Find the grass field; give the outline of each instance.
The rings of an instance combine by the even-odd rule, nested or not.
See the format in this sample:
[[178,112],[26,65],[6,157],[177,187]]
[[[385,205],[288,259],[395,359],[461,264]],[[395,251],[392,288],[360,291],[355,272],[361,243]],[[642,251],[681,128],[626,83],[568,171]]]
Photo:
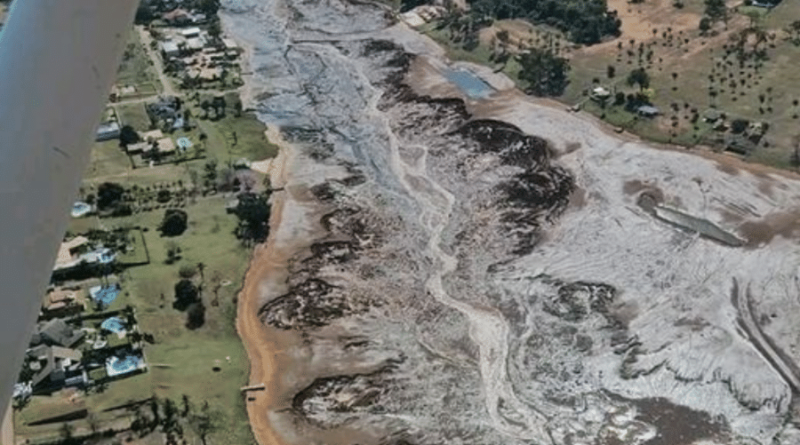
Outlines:
[[[624,0],[609,0],[609,8],[617,11],[622,20],[622,37],[587,47],[578,47],[565,42],[562,36],[550,28],[512,21],[495,21],[491,27],[480,31],[480,46],[470,51],[465,50],[460,42],[452,42],[448,29],[436,30],[435,23],[424,25],[421,30],[444,46],[452,60],[466,60],[501,68],[490,59],[499,46],[494,36],[501,29],[509,32],[512,52],[526,46],[558,48],[558,54],[570,60],[569,84],[560,100],[570,105],[583,104],[586,110],[616,125],[622,125],[649,140],[691,145],[719,140],[722,135],[692,117],[713,107],[725,114],[728,121],[738,119],[769,124],[769,129],[761,141],[753,145],[746,159],[783,168],[788,167],[800,123],[800,74],[795,68],[796,61],[800,60],[800,47],[791,43],[783,29],[792,22],[800,19],[800,3],[784,2],[772,10],[732,5],[727,24],[717,23],[708,34],[702,35],[697,27],[703,11],[703,0],[686,0],[680,9],[674,7],[671,0],[655,0],[633,5]],[[601,109],[588,103],[590,91],[597,86],[629,94],[637,92],[639,87],[627,85],[626,78],[631,71],[642,66],[650,75],[650,97],[652,104],[662,111],[661,117],[645,122],[620,109]],[[726,57],[726,48],[733,48],[733,39],[746,29],[764,30],[766,40],[760,46],[766,51],[763,61],[751,55],[740,66],[733,53]],[[501,69],[521,87],[517,74],[520,67],[513,60]],[[751,37],[745,46],[749,51],[755,46]],[[608,66],[615,70],[613,78],[608,77]]]
[[139,131],[145,131],[149,129],[151,122],[145,109],[144,103],[133,103],[131,104],[117,105],[116,109],[119,117],[120,125],[129,125]]
[[[148,373],[113,382],[105,392],[77,396],[77,402],[69,400],[70,392],[62,392],[52,397],[37,397],[16,417],[17,433],[29,437],[57,434],[60,424],[27,428],[24,423],[68,412],[85,407],[104,423],[127,417],[118,412],[102,413],[104,409],[154,395],[171,398],[178,403],[185,393],[198,406],[205,401],[223,414],[223,427],[212,436],[213,443],[238,445],[252,442],[242,396],[238,389],[247,382],[248,360],[234,326],[235,298],[248,264],[250,250],[242,246],[233,234],[237,219],[225,212],[226,197],[218,196],[198,200],[197,204],[188,207],[189,227],[184,234],[173,238],[163,238],[156,229],[163,216],[163,211],[147,212],[124,218],[74,220],[70,231],[77,232],[87,229],[87,224],[107,228],[134,225],[150,228],[144,235],[151,258],[151,264],[128,268],[120,277],[124,292],[110,305],[109,310],[119,309],[129,304],[136,307],[141,330],[154,335],[156,343],[145,347],[148,363],[170,365],[171,367],[152,367]],[[186,314],[173,309],[174,285],[179,279],[178,270],[185,265],[196,265],[204,262],[206,321],[204,326],[195,330],[186,329]],[[170,243],[180,245],[182,258],[174,264],[164,264]],[[226,284],[218,290],[218,307],[211,304],[215,299],[210,282],[216,279]],[[86,427],[86,421],[78,421],[76,427]]]
[[157,93],[156,86],[158,83],[158,79],[149,57],[139,38],[139,34],[132,30],[129,34],[129,41],[121,64],[118,70],[116,85],[121,86],[130,85],[136,87],[137,91],[137,95]]

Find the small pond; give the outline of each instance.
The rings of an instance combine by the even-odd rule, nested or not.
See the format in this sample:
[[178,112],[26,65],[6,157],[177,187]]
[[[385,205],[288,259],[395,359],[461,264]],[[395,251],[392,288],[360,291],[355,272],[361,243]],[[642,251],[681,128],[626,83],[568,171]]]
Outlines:
[[464,69],[449,69],[444,72],[446,78],[453,83],[463,92],[469,97],[475,99],[480,99],[488,97],[494,91],[492,87],[472,72]]

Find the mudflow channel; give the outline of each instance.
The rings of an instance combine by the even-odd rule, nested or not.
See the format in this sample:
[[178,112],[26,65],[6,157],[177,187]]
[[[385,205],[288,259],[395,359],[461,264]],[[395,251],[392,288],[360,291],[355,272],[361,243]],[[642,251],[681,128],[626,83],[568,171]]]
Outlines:
[[[267,422],[286,443],[435,444],[585,444],[797,443],[793,390],[799,343],[791,315],[799,312],[797,234],[785,224],[796,219],[800,187],[796,180],[718,159],[705,159],[616,139],[590,121],[538,103],[509,89],[477,100],[466,97],[446,81],[446,62],[438,46],[399,23],[380,5],[356,1],[224,0],[224,26],[251,47],[251,104],[267,125],[281,129],[286,163],[266,255],[282,253],[281,272],[247,279],[263,281],[245,298],[257,301],[258,317],[276,358],[264,405],[256,397],[249,411],[258,440],[268,442],[257,426]],[[653,216],[652,206],[705,221],[741,242],[725,243]],[[758,337],[741,328],[739,308],[730,299],[732,281],[753,290],[746,326],[758,324]],[[256,339],[245,337],[248,348],[259,348]]]

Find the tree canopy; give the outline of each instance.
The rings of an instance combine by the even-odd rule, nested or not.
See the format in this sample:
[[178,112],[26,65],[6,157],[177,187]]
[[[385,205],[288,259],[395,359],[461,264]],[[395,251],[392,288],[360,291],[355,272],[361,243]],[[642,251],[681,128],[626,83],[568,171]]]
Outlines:
[[522,69],[519,74],[519,78],[528,83],[527,91],[537,96],[560,96],[564,91],[568,83],[567,75],[569,71],[570,67],[566,58],[556,56],[547,50],[535,48],[517,57]]
[[248,241],[263,242],[269,233],[268,222],[270,214],[270,208],[267,201],[267,197],[262,194],[250,193],[241,193],[234,213],[239,217],[239,224],[237,228],[237,236],[241,239]]
[[502,1],[492,0],[469,0],[471,7],[476,14],[489,16],[498,19],[522,18],[538,24],[544,24],[555,27],[567,34],[570,39],[578,43],[593,44],[601,41],[604,36],[618,36],[621,23],[615,11],[609,11],[605,0],[506,0]]
[[121,184],[106,182],[98,185],[97,200],[97,206],[100,211],[109,209],[119,204],[125,191],[124,187]]
[[649,87],[650,83],[650,77],[644,68],[637,68],[630,72],[627,79],[627,84],[632,85],[637,84],[641,90]]
[[186,230],[188,221],[188,216],[185,211],[178,209],[167,209],[165,212],[164,217],[159,228],[163,236],[177,236],[181,234]]
[[174,285],[175,299],[173,304],[173,308],[182,311],[186,310],[189,306],[198,302],[199,300],[199,289],[190,279],[183,279]]

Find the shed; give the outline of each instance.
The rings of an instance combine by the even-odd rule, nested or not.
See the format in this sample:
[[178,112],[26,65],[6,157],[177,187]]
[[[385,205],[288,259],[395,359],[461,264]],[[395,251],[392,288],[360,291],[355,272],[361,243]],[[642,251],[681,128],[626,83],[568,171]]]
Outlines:
[[179,47],[175,42],[171,41],[165,41],[161,43],[161,49],[163,56],[168,58],[171,57],[177,57],[180,53]]
[[638,114],[645,117],[652,117],[656,116],[660,114],[660,110],[658,108],[648,105],[643,105],[638,108],[637,111]]
[[199,36],[201,32],[200,28],[196,27],[192,27],[183,30],[180,32],[183,37],[188,39],[192,38],[197,37]]
[[232,39],[226,38],[227,39],[222,39],[223,44],[226,51],[230,51],[230,50],[239,52],[240,48],[236,42]]

